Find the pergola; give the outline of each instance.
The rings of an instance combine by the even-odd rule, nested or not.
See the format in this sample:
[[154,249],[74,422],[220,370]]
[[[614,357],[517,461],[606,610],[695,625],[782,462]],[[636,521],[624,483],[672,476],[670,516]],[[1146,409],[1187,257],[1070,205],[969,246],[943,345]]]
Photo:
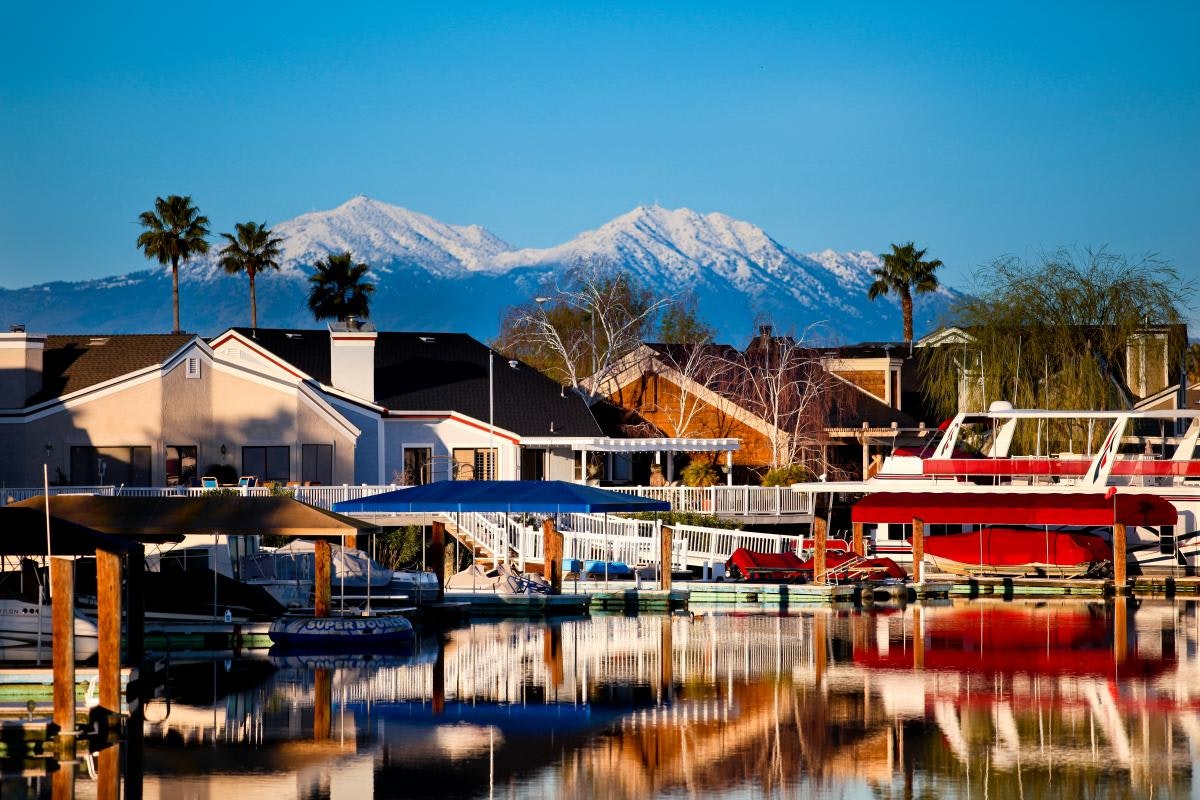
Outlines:
[[[679,452],[726,452],[727,482],[732,484],[732,454],[740,449],[740,438],[662,437],[551,437],[522,437],[521,446],[538,447],[565,447],[582,454],[585,465],[588,452],[596,452],[608,455],[615,453],[655,453],[655,463],[661,465],[663,453],[671,454]],[[668,457],[666,467],[666,480],[674,480],[673,459]]]

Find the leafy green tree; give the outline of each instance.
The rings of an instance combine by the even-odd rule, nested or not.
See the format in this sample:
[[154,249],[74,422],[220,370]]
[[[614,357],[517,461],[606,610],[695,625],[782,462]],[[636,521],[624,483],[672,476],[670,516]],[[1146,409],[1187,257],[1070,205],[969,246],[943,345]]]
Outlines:
[[257,328],[256,286],[256,275],[262,271],[271,269],[278,270],[280,266],[279,262],[282,252],[282,239],[274,236],[273,232],[263,224],[252,222],[235,224],[236,234],[226,233],[221,234],[227,243],[220,252],[220,265],[230,274],[245,273],[249,279],[252,328]]
[[710,344],[714,339],[716,331],[700,317],[697,301],[694,294],[688,293],[666,305],[659,316],[656,341],[667,344]]
[[927,249],[916,249],[913,241],[901,245],[891,244],[892,252],[881,254],[882,266],[871,270],[876,279],[868,289],[868,298],[872,301],[882,295],[895,294],[900,300],[903,319],[904,340],[910,343],[913,339],[913,293],[927,293],[935,291],[940,285],[935,271],[944,265],[940,260],[924,260]]
[[1129,406],[1127,362],[1130,345],[1147,336],[1166,350],[1166,365],[1182,366],[1187,339],[1181,311],[1193,290],[1171,266],[1151,258],[1133,260],[1103,251],[1060,250],[1043,255],[1036,264],[1008,257],[978,272],[975,288],[952,312],[965,334],[959,342],[929,348],[922,355],[922,377],[927,397],[940,414],[948,416],[959,410],[982,410],[990,401],[1005,400],[1016,406],[1056,409],[1115,409]]
[[312,283],[308,299],[308,307],[317,320],[328,319],[343,320],[351,316],[366,320],[369,316],[370,295],[375,291],[375,285],[364,280],[369,268],[363,263],[355,264],[350,252],[329,255],[315,264],[315,273],[308,279]]
[[173,332],[181,332],[179,304],[179,283],[178,272],[179,264],[187,261],[191,256],[208,253],[208,218],[200,214],[189,196],[170,195],[166,198],[156,197],[154,210],[143,212],[139,217],[139,223],[145,230],[138,236],[137,245],[148,259],[155,259],[162,265],[170,264],[172,273]]

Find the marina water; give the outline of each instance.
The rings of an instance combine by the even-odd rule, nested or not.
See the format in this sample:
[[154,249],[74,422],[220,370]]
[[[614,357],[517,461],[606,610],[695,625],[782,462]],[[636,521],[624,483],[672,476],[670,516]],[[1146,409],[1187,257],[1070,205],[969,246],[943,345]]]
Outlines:
[[[260,652],[224,657],[171,653],[162,695],[148,704],[142,754],[121,754],[120,796],[155,798],[313,798],[814,797],[843,798],[974,797],[1195,797],[1200,746],[1200,615],[1194,602],[1159,600],[1034,601],[981,599],[870,610],[816,608],[777,613],[732,610],[543,621],[479,621],[455,630],[422,636],[413,650],[390,656],[313,656]],[[9,767],[2,797],[55,797],[65,778],[20,777]],[[74,775],[75,797],[107,796],[94,758],[61,768]]]

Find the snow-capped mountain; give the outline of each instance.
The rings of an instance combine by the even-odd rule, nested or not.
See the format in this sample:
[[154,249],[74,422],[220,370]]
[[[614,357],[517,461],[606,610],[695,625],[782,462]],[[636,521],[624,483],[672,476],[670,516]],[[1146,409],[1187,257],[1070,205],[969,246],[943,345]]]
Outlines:
[[[517,249],[482,227],[449,225],[429,216],[360,196],[328,211],[305,214],[273,226],[284,241],[283,269],[259,277],[259,322],[269,327],[314,327],[304,302],[313,263],[326,255],[347,250],[371,266],[376,287],[371,316],[381,329],[463,330],[483,339],[494,337],[504,308],[542,294],[572,268],[587,264],[627,270],[658,295],[672,298],[686,291],[695,294],[701,313],[728,342],[743,343],[761,320],[770,319],[778,329],[803,332],[813,325],[819,338],[844,342],[896,339],[900,333],[900,313],[893,297],[870,303],[865,296],[879,257],[869,252],[841,253],[828,250],[808,255],[791,250],[753,224],[721,214],[643,205],[563,244],[543,249]],[[170,324],[169,273],[162,269],[145,269],[113,278],[0,291],[0,322],[24,322],[30,330],[53,332],[121,332],[167,330]],[[181,315],[186,328],[207,334],[248,322],[248,300],[244,276],[226,276],[216,264],[216,245],[208,256],[188,264],[181,274]],[[917,333],[930,329],[958,293],[947,289],[915,299]]]

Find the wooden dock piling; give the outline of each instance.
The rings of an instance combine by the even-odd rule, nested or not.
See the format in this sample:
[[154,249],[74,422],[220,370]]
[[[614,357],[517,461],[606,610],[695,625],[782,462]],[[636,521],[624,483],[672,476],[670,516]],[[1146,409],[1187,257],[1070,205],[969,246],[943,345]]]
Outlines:
[[672,568],[673,530],[668,526],[663,524],[660,528],[660,589],[665,592],[670,592],[672,587]]
[[865,556],[866,552],[864,544],[863,531],[863,523],[855,521],[852,525],[852,548],[853,552],[860,556]]
[[917,584],[921,583],[924,552],[924,522],[921,518],[914,517],[912,520],[912,557],[913,561],[912,582]]
[[314,608],[314,616],[318,618],[324,618],[329,616],[331,608],[332,582],[332,556],[330,543],[323,539],[318,539],[314,544],[314,589],[315,593]]
[[60,728],[60,736],[73,741],[76,728],[75,642],[74,561],[68,557],[51,557],[50,562],[50,574],[52,606],[52,651],[54,707],[53,720]]
[[1127,534],[1126,525],[1122,523],[1115,523],[1113,527],[1113,566],[1115,590],[1119,595],[1125,591],[1127,579]]
[[563,534],[557,530],[553,518],[546,518],[543,523],[543,537],[545,577],[550,584],[554,593],[561,593],[562,583],[562,570],[564,539]]
[[827,568],[827,525],[824,518],[818,517],[813,521],[814,545],[814,584],[821,585],[826,584]]
[[120,650],[121,628],[121,558],[117,554],[98,549],[96,553],[98,647],[99,691],[99,702],[102,707],[111,711],[120,711],[120,679],[121,657]]
[[436,576],[438,588],[438,602],[444,602],[446,577],[445,560],[445,523],[434,519],[432,523],[432,530],[430,551],[427,563]]

